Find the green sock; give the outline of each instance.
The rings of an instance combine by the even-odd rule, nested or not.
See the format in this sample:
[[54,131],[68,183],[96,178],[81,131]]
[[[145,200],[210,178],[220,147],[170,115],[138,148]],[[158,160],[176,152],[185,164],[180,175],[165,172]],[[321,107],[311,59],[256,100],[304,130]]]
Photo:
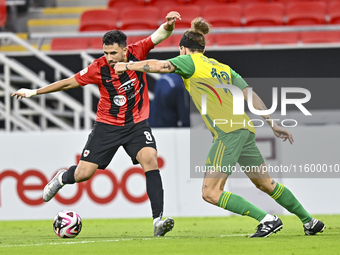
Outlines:
[[304,208],[300,203],[295,197],[290,190],[283,185],[277,182],[276,186],[272,193],[269,195],[279,204],[290,212],[296,215],[302,222],[304,224],[308,222],[312,219],[312,217]]
[[260,209],[243,198],[237,195],[230,192],[223,192],[218,202],[218,206],[225,209],[237,214],[250,216],[251,217],[259,221],[260,221],[265,217],[267,213]]

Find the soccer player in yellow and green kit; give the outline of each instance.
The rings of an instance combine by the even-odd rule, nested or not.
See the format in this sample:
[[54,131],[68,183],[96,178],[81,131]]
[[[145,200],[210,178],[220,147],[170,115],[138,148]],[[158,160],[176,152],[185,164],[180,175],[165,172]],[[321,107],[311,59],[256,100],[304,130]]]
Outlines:
[[[272,197],[278,203],[290,212],[296,215],[303,223],[305,235],[314,235],[318,232],[322,232],[325,226],[321,221],[313,218],[303,207],[287,187],[273,180],[265,169],[265,164],[260,152],[255,143],[255,131],[254,126],[246,114],[238,115],[233,115],[233,104],[236,93],[234,95],[223,84],[231,84],[237,87],[243,92],[244,98],[248,101],[248,85],[239,74],[226,65],[203,55],[205,47],[205,34],[209,33],[209,24],[201,18],[197,18],[192,21],[191,28],[185,32],[180,42],[180,56],[165,61],[157,60],[148,60],[139,62],[119,63],[115,65],[116,73],[121,74],[127,70],[155,73],[169,73],[173,72],[182,76],[185,86],[197,108],[202,114],[203,120],[213,135],[214,141],[207,158],[206,167],[212,170],[205,175],[202,192],[203,199],[209,203],[221,207],[234,213],[251,217],[259,221],[256,233],[249,237],[266,237],[280,230],[283,226],[282,222],[277,216],[268,214],[238,195],[224,191],[224,186],[231,172],[231,168],[238,163],[243,167],[247,167],[253,170],[246,173],[255,186]],[[276,136],[293,143],[292,134],[278,125],[270,115],[262,115],[264,119],[271,127]],[[253,107],[258,110],[266,110],[264,103],[255,92],[252,92]],[[202,95],[206,96],[202,105]],[[219,166],[222,171],[215,171]],[[225,120],[230,121],[227,126]]]

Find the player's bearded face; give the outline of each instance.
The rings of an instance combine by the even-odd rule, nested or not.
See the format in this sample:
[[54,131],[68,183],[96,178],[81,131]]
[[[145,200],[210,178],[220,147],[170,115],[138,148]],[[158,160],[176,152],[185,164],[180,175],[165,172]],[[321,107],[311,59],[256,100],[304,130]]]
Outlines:
[[112,44],[114,45],[103,45],[103,48],[104,54],[109,65],[113,68],[117,62],[124,62],[128,61],[126,59],[127,48],[126,47],[124,48],[120,47],[117,43]]

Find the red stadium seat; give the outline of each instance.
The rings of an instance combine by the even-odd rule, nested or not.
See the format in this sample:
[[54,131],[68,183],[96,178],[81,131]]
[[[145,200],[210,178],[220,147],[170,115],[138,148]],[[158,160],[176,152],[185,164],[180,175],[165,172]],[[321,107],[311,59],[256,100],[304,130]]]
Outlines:
[[329,23],[332,24],[340,24],[340,2],[338,1],[336,2],[334,2],[329,5],[329,12],[328,10],[329,16]]
[[118,12],[117,12],[113,10],[90,10],[83,12],[81,16],[80,21],[79,31],[109,31],[117,28]]
[[172,39],[172,45],[176,47],[179,47],[179,44],[181,39],[183,35],[181,34],[177,34],[175,35],[171,35]]
[[221,5],[223,4],[219,4],[215,5],[209,5],[204,8],[202,15],[204,19],[210,23],[213,27],[222,27],[239,26],[241,25],[242,11],[241,5],[233,4],[228,4]]
[[0,0],[0,27],[3,27],[5,24],[7,19],[7,15],[6,0]]
[[263,45],[270,44],[297,44],[299,40],[299,33],[297,32],[282,32],[278,33],[260,33],[259,36],[259,43]]
[[137,41],[145,39],[147,36],[128,36],[127,39],[127,45],[136,43]]
[[338,31],[318,31],[316,32],[301,32],[301,41],[306,44],[309,43],[339,43],[340,41],[340,32]]
[[[201,16],[201,9],[199,6],[195,5],[183,5],[181,6],[177,6],[175,10],[175,11],[179,12],[181,16],[181,20],[177,20],[176,23],[176,28],[185,28],[189,29],[191,26],[191,22],[193,19]],[[162,9],[161,16],[164,19],[163,17],[166,17],[167,13],[174,10],[172,5],[170,6],[166,6]]]
[[125,8],[135,7],[138,2],[135,0],[109,0],[108,3],[108,7],[109,9],[113,9],[119,11],[120,11]]
[[325,24],[326,8],[326,4],[323,2],[293,2],[288,4],[286,13],[287,17],[287,24],[290,25],[320,25]]
[[158,10],[160,10],[166,6],[173,6],[173,11],[175,11],[177,7],[177,6],[181,6],[181,4],[174,0],[173,1],[165,0],[154,0],[153,5],[154,6],[160,9]]
[[233,34],[217,34],[216,39],[216,41],[217,45],[221,46],[226,45],[252,45],[256,43],[257,39],[257,34],[255,33],[237,33]]
[[154,4],[156,0],[136,0],[137,3],[141,5],[153,5]]
[[180,4],[192,4],[196,2],[196,0],[178,0],[176,1]]
[[124,30],[129,29],[157,29],[159,26],[159,10],[155,7],[151,7],[147,6],[149,7],[143,7],[125,8],[121,13],[121,25],[120,29]]
[[90,38],[56,38],[51,40],[51,49],[52,51],[71,50],[85,50],[89,48],[90,48]]
[[103,49],[102,42],[102,38],[100,37],[94,37],[96,38],[91,38],[90,43],[90,48],[93,49],[97,50],[101,50]]
[[283,25],[284,10],[284,6],[280,3],[254,3],[252,4],[248,4],[245,8],[244,12],[245,22],[244,26],[270,26]]
[[170,47],[174,46],[173,43],[173,36],[171,36],[169,37],[154,47],[157,47],[155,48],[164,47]]
[[216,40],[216,34],[209,34],[205,36],[206,42],[206,46],[213,46],[215,44]]
[[[193,4],[203,6],[208,5],[212,5],[220,3],[225,4],[229,4],[239,2],[239,0],[209,0],[207,3],[207,0],[177,0],[178,3],[184,5],[184,4],[188,5],[192,5]],[[252,1],[256,1],[254,0],[249,0]]]

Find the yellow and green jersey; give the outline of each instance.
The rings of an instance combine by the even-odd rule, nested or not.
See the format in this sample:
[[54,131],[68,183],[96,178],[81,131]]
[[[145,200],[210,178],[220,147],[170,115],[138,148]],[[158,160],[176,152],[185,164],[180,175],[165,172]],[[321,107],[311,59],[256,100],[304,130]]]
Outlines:
[[196,54],[183,55],[168,60],[176,67],[175,73],[180,75],[183,78],[185,86],[198,110],[202,113],[202,99],[202,95],[206,95],[206,105],[203,106],[206,108],[206,114],[201,115],[206,125],[213,135],[215,140],[220,134],[233,132],[233,131],[241,129],[247,129],[251,132],[255,133],[255,130],[251,121],[245,113],[241,115],[233,115],[233,96],[229,89],[223,88],[216,88],[215,84],[227,84],[234,85],[242,90],[248,86],[244,79],[227,65],[221,63],[214,59],[207,57],[200,53],[194,53]]

